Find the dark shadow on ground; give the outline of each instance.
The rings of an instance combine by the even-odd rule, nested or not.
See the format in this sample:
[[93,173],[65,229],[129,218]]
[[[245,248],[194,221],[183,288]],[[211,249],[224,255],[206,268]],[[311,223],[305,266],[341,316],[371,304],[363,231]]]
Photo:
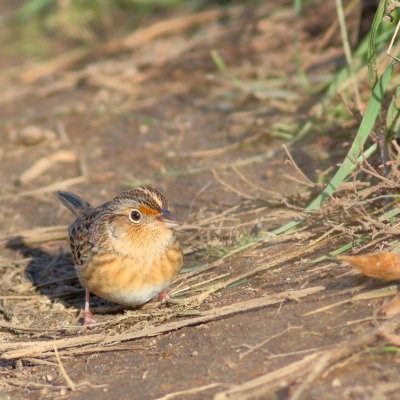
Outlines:
[[[81,285],[77,277],[72,259],[72,255],[68,252],[64,252],[61,247],[58,254],[51,254],[39,247],[33,247],[22,244],[22,239],[13,237],[6,246],[8,248],[19,253],[24,257],[29,257],[32,259],[25,269],[25,277],[32,283],[39,293],[46,296],[53,301],[56,300],[60,302],[67,308],[71,307],[83,310],[85,291]],[[91,294],[91,308],[113,307],[115,304],[107,301]],[[15,243],[21,243],[17,247]]]

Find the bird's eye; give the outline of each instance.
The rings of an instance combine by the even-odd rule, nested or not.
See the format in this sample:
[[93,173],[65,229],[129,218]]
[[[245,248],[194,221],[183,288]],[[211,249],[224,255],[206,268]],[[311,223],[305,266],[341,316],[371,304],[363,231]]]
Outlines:
[[141,220],[142,216],[141,212],[135,209],[134,209],[130,212],[129,217],[129,218],[132,222],[137,223]]

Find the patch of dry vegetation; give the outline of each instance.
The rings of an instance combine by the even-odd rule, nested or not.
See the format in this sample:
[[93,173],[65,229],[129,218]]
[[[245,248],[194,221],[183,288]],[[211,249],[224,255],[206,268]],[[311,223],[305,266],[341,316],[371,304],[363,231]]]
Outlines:
[[[343,156],[343,137],[360,122],[346,91],[341,91],[343,103],[335,102],[335,111],[321,118],[319,93],[328,83],[323,77],[335,70],[332,59],[342,54],[341,43],[334,34],[339,26],[331,4],[321,2],[308,8],[302,21],[297,20],[291,6],[266,2],[254,7],[238,4],[203,11],[150,24],[122,37],[84,48],[72,49],[48,63],[29,65],[4,74],[10,82],[0,103],[24,102],[32,96],[39,102],[78,88],[89,93],[86,103],[59,106],[51,110],[51,117],[122,115],[156,105],[162,93],[193,97],[197,107],[206,111],[212,108],[230,111],[224,123],[228,140],[196,142],[194,148],[186,149],[182,144],[192,128],[183,124],[173,147],[166,141],[160,167],[156,160],[153,175],[140,177],[151,181],[208,175],[189,203],[187,221],[181,232],[185,254],[192,262],[171,286],[172,301],[170,307],[161,309],[154,304],[112,315],[121,309],[98,300],[94,312],[109,314],[90,331],[83,331],[78,322],[83,296],[69,256],[58,248],[66,236],[66,226],[60,225],[30,229],[11,229],[0,237],[1,249],[19,249],[21,256],[12,259],[8,252],[1,260],[0,327],[4,333],[0,348],[2,361],[33,366],[57,366],[64,382],[55,384],[8,378],[0,384],[67,392],[97,386],[72,380],[63,366],[63,359],[95,353],[127,350],[126,342],[155,336],[271,306],[284,307],[288,302],[310,297],[316,301],[315,308],[304,315],[317,314],[340,305],[393,295],[399,290],[394,285],[379,294],[365,283],[331,293],[321,282],[325,276],[343,277],[353,273],[347,268],[340,268],[333,257],[351,248],[358,252],[396,249],[398,188],[399,174],[397,161],[385,162],[385,174],[379,158],[369,159],[363,154],[348,182],[342,183],[320,210],[311,212],[305,206],[323,187],[335,163]],[[55,133],[26,134],[26,127],[34,128],[42,116],[27,113],[22,119],[6,119],[2,121],[10,139],[0,155],[4,160],[33,160],[18,174],[18,186],[8,181],[1,187],[0,200],[7,201],[25,198],[47,201],[46,194],[80,184],[107,181],[107,174],[95,174],[73,145],[63,123],[59,122]],[[315,380],[337,368],[381,336],[398,345],[395,333],[400,317],[382,322],[375,316],[352,322],[356,324],[372,321],[378,325],[324,348],[301,350],[310,354],[242,384],[212,383],[165,395],[163,399],[219,388],[215,400],[253,398],[301,381],[291,395],[292,400],[300,399]],[[293,155],[307,136],[333,144],[338,148],[326,163],[315,157],[323,170],[310,179]],[[295,181],[295,194],[271,189],[255,181],[242,170],[246,167],[265,168],[266,181],[274,175],[274,161],[288,159],[284,181]],[[199,200],[211,185],[234,199],[234,203],[209,203],[199,206]],[[263,279],[268,275],[281,284],[275,293],[266,295],[260,288],[249,286],[249,279]],[[302,219],[301,227],[277,236],[274,231],[286,222]],[[359,20],[351,19],[348,40],[354,44]],[[345,16],[361,15],[356,1],[345,9]],[[66,165],[69,175],[53,176],[46,173]],[[241,355],[258,351],[267,343],[267,338]],[[246,300],[234,298],[235,287],[243,288]],[[297,275],[288,270],[288,265],[301,265]],[[395,385],[379,388],[383,394],[399,387]],[[326,11],[327,19],[322,22],[314,16]],[[398,148],[394,141],[391,159],[397,158]],[[149,125],[145,123],[138,128],[145,135]],[[276,146],[276,142],[283,139],[288,147]],[[367,89],[358,87],[355,91],[361,90],[361,101]],[[301,53],[292,45],[297,38]],[[204,86],[210,92],[200,97]],[[191,79],[180,78],[191,71]],[[301,54],[297,68],[293,61]],[[291,286],[282,285],[283,276]],[[224,302],[216,297],[224,292]],[[303,81],[305,71],[310,82]],[[337,138],[327,137],[335,131]],[[198,71],[192,67],[202,63]],[[199,266],[199,258],[207,261]]]

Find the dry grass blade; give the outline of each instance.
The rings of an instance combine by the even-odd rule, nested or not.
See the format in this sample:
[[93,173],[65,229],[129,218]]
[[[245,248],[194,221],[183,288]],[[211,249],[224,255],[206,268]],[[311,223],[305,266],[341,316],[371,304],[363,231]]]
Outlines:
[[[294,258],[299,257],[313,250],[325,242],[325,241],[333,231],[332,229],[313,241],[311,241],[309,245],[296,250],[292,252],[289,252],[280,257],[266,263],[260,265],[239,275],[222,282],[214,286],[213,288],[202,293],[197,298],[197,303],[200,304],[211,294],[228,286],[240,280],[248,278],[284,262],[286,262]],[[225,259],[240,251],[251,247],[258,244],[258,242],[250,242],[253,244],[244,248],[242,247],[234,250],[224,256],[216,262],[221,262]]]
[[[316,359],[318,359],[321,353],[317,352],[303,358],[302,360],[294,362],[286,366],[247,382],[216,394],[213,400],[242,399],[247,399],[258,395],[265,394],[267,391],[272,390],[278,386],[282,380],[289,376],[293,376],[297,377],[305,374],[308,369]],[[284,381],[288,384],[288,380]]]
[[19,178],[19,182],[23,184],[27,183],[33,180],[42,174],[47,170],[51,169],[55,164],[62,162],[74,162],[78,160],[78,158],[75,152],[64,150],[60,150],[60,151],[53,153],[42,158],[35,162],[30,168],[23,172]]
[[201,316],[172,322],[155,327],[149,327],[135,332],[118,334],[109,336],[105,334],[93,334],[80,337],[65,338],[54,341],[40,341],[20,344],[24,348],[8,351],[7,343],[0,344],[0,350],[6,351],[1,356],[5,359],[11,359],[24,357],[41,356],[49,356],[48,352],[52,350],[54,345],[59,349],[98,343],[106,344],[111,343],[115,343],[143,338],[156,336],[180,329],[189,326],[193,326],[214,320],[227,317],[238,313],[247,312],[280,303],[285,300],[294,298],[296,299],[305,297],[326,290],[322,285],[310,288],[293,291],[288,291],[274,295],[262,297],[236,303],[222,307],[205,311]]
[[232,143],[223,147],[206,150],[189,152],[183,154],[183,156],[197,158],[216,156],[219,155],[236,150],[245,145],[257,141],[261,137],[260,133],[249,137],[244,138],[243,140]]
[[281,368],[263,375],[247,382],[216,394],[213,400],[232,400],[237,399],[244,400],[264,396],[281,386],[283,381],[286,386],[307,375],[305,383],[298,387],[290,399],[295,400],[299,398],[309,386],[324,370],[328,366],[351,354],[361,348],[374,342],[377,336],[381,335],[381,332],[389,331],[399,325],[400,321],[400,315],[390,320],[383,322],[380,326],[349,340],[345,340],[338,343],[328,350],[316,352],[303,358],[303,359],[293,362]]
[[14,324],[4,321],[0,321],[0,328],[3,328],[11,331],[20,332],[36,332],[34,333],[43,332],[60,332],[65,330],[63,329],[38,328],[26,327],[19,325]]
[[63,225],[58,225],[60,226],[43,227],[27,230],[17,232],[11,236],[10,235],[0,236],[0,248],[28,245],[47,242],[57,240],[63,240],[67,238],[67,227]]
[[188,395],[197,393],[213,388],[220,386],[229,386],[229,385],[222,383],[212,383],[205,385],[201,386],[179,391],[178,392],[170,393],[156,399],[154,400],[167,400],[172,399],[179,396]]
[[[137,30],[122,39],[116,39],[97,47],[86,49],[78,48],[53,60],[27,72],[21,75],[21,80],[25,83],[33,83],[44,77],[51,75],[61,70],[68,68],[76,63],[92,56],[98,55],[107,56],[142,45],[161,36],[189,29],[207,22],[211,22],[226,14],[228,12],[223,10],[214,9],[162,21],[145,28]],[[241,8],[237,8],[231,7],[228,13],[234,15],[240,12]]]
[[355,73],[350,45],[346,27],[345,18],[343,8],[342,0],[335,0],[337,10],[339,25],[341,33],[342,38],[342,42],[346,58],[350,72],[351,80],[354,90],[355,103],[357,107],[360,112],[362,111],[362,106],[359,87]]
[[0,381],[0,384],[5,385],[11,385],[20,387],[28,389],[29,388],[30,389],[34,388],[39,389],[47,388],[51,390],[55,390],[59,391],[62,389],[67,389],[67,386],[59,385],[61,386],[55,386],[51,384],[45,384],[29,381],[25,381],[18,379],[7,377],[6,381]]
[[70,187],[87,181],[87,177],[83,176],[79,176],[77,177],[68,179],[45,186],[38,189],[16,193],[9,194],[1,196],[0,197],[1,200],[14,198],[21,197],[25,197],[38,195],[51,192],[54,192],[58,190],[64,190]]
[[384,297],[396,294],[399,292],[396,286],[391,286],[383,290],[378,291],[374,289],[372,292],[362,293],[354,296],[348,299],[342,300],[326,306],[317,309],[306,313],[302,314],[302,316],[307,316],[322,312],[331,309],[340,305],[355,301],[372,299]]
[[58,351],[57,347],[54,343],[54,351],[59,367],[60,371],[66,382],[69,388],[73,391],[77,390],[76,389],[76,385],[69,376],[66,371],[61,361]]
[[252,346],[247,350],[244,352],[240,354],[239,359],[241,360],[245,357],[250,354],[254,351],[259,349],[271,341],[285,334],[290,330],[300,328],[298,327],[291,327],[289,326],[288,328],[277,334],[271,336],[254,346]]
[[[303,184],[311,187],[315,187],[317,185],[313,182],[312,182],[296,163],[288,149],[287,146],[283,145],[283,148],[288,158],[288,160],[289,164],[293,167],[304,180],[305,181],[298,181]],[[293,176],[288,175],[288,177],[294,178],[293,177]]]

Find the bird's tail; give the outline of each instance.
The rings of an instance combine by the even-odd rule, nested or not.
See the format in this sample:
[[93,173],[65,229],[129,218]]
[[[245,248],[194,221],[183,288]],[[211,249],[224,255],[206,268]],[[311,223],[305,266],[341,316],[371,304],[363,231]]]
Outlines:
[[61,191],[57,191],[57,195],[60,201],[71,211],[77,216],[79,216],[85,209],[93,207],[87,201],[76,195],[68,192]]

